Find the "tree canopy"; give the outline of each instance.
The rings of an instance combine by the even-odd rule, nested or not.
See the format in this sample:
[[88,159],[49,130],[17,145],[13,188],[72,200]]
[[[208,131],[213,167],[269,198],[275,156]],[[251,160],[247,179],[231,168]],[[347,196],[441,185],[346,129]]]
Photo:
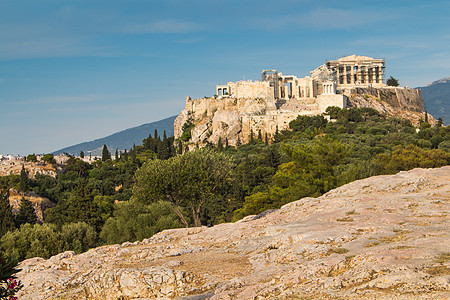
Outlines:
[[188,227],[189,223],[182,210],[187,210],[191,211],[194,226],[201,226],[200,216],[203,205],[208,201],[221,194],[226,187],[230,177],[233,166],[232,160],[223,154],[210,149],[205,148],[190,152],[165,160],[153,160],[146,163],[141,169],[136,172],[136,182],[133,192],[133,199],[139,202],[147,204],[157,201],[164,200],[170,202],[172,208],[186,227]]
[[398,79],[395,78],[391,76],[390,77],[386,82],[386,83],[388,86],[392,86],[396,87],[399,86],[399,82]]

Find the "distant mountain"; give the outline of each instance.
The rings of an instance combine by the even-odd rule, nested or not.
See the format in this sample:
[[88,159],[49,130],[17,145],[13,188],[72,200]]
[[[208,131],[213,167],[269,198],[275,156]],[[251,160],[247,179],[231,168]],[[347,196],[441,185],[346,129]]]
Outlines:
[[52,153],[55,155],[63,153],[68,153],[74,155],[79,155],[82,150],[86,154],[101,155],[102,149],[105,144],[114,156],[115,149],[123,150],[132,148],[133,144],[138,145],[142,144],[142,140],[148,137],[151,132],[152,137],[156,128],[158,135],[162,136],[165,130],[168,137],[173,135],[173,126],[176,116],[171,116],[171,117],[158,121],[141,125],[139,126],[130,128],[113,134],[106,137],[87,142],[82,143],[61,149]]
[[442,118],[445,125],[450,125],[450,76],[433,82],[424,87],[417,87],[422,90],[424,101],[425,107],[430,114],[436,118]]

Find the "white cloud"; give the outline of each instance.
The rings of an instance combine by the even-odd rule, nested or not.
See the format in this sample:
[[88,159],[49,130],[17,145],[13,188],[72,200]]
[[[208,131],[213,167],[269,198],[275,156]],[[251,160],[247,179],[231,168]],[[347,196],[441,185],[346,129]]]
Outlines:
[[359,39],[349,43],[356,46],[377,47],[382,47],[384,48],[389,47],[398,48],[419,49],[424,49],[431,48],[426,40],[421,38],[402,37],[396,37],[395,39],[388,37],[383,37],[381,38],[369,38]]
[[389,14],[384,13],[372,12],[368,13],[367,11],[330,8],[318,8],[313,10],[299,14],[289,15],[271,18],[261,18],[253,20],[253,25],[259,28],[264,28],[268,30],[275,30],[286,29],[290,27],[299,28],[331,29],[333,30],[340,29],[344,29],[348,30],[353,29],[360,29],[354,27],[372,23],[380,22],[391,18]]
[[161,20],[152,22],[144,23],[137,23],[124,25],[121,31],[128,34],[140,34],[163,33],[182,33],[191,32],[199,29],[199,27],[196,23],[192,22],[182,21],[171,19]]
[[194,44],[200,42],[204,40],[202,37],[195,37],[197,38],[184,39],[175,41],[176,43],[183,44]]

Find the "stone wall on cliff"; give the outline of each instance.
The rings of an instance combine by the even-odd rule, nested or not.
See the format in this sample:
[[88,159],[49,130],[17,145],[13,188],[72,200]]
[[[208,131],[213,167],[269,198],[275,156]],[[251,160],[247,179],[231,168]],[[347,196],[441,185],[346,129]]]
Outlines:
[[[315,115],[322,114],[328,106],[347,107],[371,107],[381,112],[396,117],[410,119],[414,125],[418,126],[420,119],[424,120],[424,106],[421,91],[416,89],[384,87],[385,88],[358,88],[342,90],[340,94],[324,94],[316,97],[270,100],[263,98],[245,98],[217,97],[194,99],[187,97],[185,109],[179,114],[174,123],[174,132],[175,138],[179,138],[183,133],[183,125],[187,122],[191,122],[195,125],[191,131],[191,138],[186,144],[191,148],[204,145],[208,142],[216,145],[221,138],[223,143],[228,140],[229,145],[236,145],[238,139],[243,143],[248,142],[252,130],[255,138],[260,130],[263,137],[267,134],[269,140],[273,137],[277,129],[280,131],[289,128],[289,122],[295,119],[299,115]],[[434,118],[430,117],[430,123],[435,124]]]
[[[425,120],[425,112],[423,99],[421,90],[401,87],[384,87],[382,88],[357,88],[345,90],[343,92],[348,98],[348,103],[349,107],[371,107],[387,115],[400,118],[409,119],[415,126],[419,126],[420,120]],[[432,115],[428,115],[429,122],[433,125],[437,125],[437,122]]]

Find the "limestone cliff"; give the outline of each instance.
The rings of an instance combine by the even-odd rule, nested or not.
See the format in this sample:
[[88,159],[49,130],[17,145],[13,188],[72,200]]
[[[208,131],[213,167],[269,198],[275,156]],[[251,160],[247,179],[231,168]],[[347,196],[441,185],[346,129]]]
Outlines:
[[[415,126],[419,126],[420,120],[425,120],[425,115],[424,104],[421,90],[419,89],[385,87],[383,88],[357,88],[344,91],[349,100],[348,103],[350,107],[371,107],[387,115],[400,118],[409,119]],[[433,126],[437,124],[437,122],[434,117],[428,114],[429,121]]]
[[140,242],[100,247],[79,255],[69,251],[47,259],[35,258],[23,261],[20,266],[22,270],[18,275],[26,287],[18,294],[20,299],[267,299],[450,299],[450,217],[450,166],[437,169],[416,169],[390,176],[378,176],[357,181],[333,190],[318,198],[305,198],[289,204],[274,212],[248,217],[236,223],[197,228],[167,230]]
[[[186,143],[192,147],[196,145],[203,146],[207,141],[216,145],[220,137],[223,143],[227,138],[230,145],[236,145],[238,138],[243,143],[248,141],[251,131],[256,136],[260,130],[263,136],[267,134],[270,139],[275,133],[278,127],[279,131],[289,128],[289,122],[293,120],[299,115],[315,115],[323,113],[328,106],[349,107],[372,107],[383,113],[396,117],[410,119],[417,127],[420,119],[424,119],[424,108],[422,95],[420,91],[415,89],[386,87],[382,88],[359,88],[343,90],[338,95],[320,95],[316,97],[282,100],[284,99],[270,100],[263,98],[245,98],[217,97],[194,99],[187,97],[185,109],[179,114],[174,123],[174,134],[176,139],[183,135],[183,125],[192,122],[191,138]],[[430,121],[433,125],[436,121],[430,116]]]
[[48,199],[37,195],[33,192],[26,192],[25,194],[19,193],[15,189],[10,189],[9,192],[10,193],[9,200],[12,210],[14,214],[18,213],[20,206],[20,202],[22,197],[28,200],[32,203],[34,209],[37,217],[37,222],[41,223],[45,220],[45,211],[50,208],[51,208],[57,205]]

